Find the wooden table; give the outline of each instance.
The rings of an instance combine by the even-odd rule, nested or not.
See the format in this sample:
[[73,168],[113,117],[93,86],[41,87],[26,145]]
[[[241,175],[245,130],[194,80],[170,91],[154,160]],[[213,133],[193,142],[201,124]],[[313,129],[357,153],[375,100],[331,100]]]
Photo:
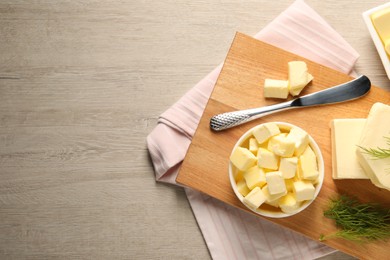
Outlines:
[[[153,129],[159,115],[224,59],[236,30],[253,36],[293,1],[247,1],[239,2],[231,0],[215,1],[44,1],[4,0],[0,5],[0,259],[84,258],[95,259],[149,259],[154,258],[177,259],[209,259],[210,256],[182,189],[154,182],[153,170],[145,144],[146,135]],[[356,67],[357,71],[368,76],[375,85],[389,89],[389,83],[360,13],[387,1],[352,2],[345,0],[332,2],[307,0],[361,55]],[[346,255],[337,253],[323,259],[351,259]]]

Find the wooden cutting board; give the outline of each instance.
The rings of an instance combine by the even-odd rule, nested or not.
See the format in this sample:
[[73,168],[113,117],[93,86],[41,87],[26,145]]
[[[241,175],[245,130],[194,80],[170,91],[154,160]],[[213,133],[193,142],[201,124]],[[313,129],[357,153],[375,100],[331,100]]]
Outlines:
[[[220,132],[212,132],[209,127],[209,119],[216,114],[231,111],[263,106],[281,102],[280,100],[263,98],[263,86],[264,78],[287,79],[287,62],[294,60],[302,60],[307,63],[309,71],[314,77],[312,83],[306,87],[301,95],[314,92],[349,81],[354,78],[344,74],[240,33],[237,33],[232,44],[219,77],[188,151],[177,178],[177,182],[195,189],[229,204],[252,213],[242,205],[235,195],[230,185],[228,174],[228,168],[229,156],[234,145],[241,135],[254,126],[265,122],[276,121],[284,121],[298,126],[304,129],[316,140],[323,154],[325,165],[325,177],[322,189],[316,200],[304,211],[291,217],[280,219],[267,218],[271,221],[298,232],[315,240],[319,240],[320,234],[331,234],[337,229],[332,221],[323,216],[323,210],[327,208],[329,200],[339,194],[344,194],[355,196],[363,202],[379,202],[390,208],[390,192],[376,187],[368,180],[332,180],[331,162],[330,120],[338,118],[365,118],[374,102],[381,102],[390,105],[390,93],[384,90],[374,86],[366,96],[357,100],[332,105],[291,110],[286,111],[267,116],[234,128]],[[389,257],[390,241],[360,244],[340,239],[331,239],[323,243],[359,258],[385,259]]]

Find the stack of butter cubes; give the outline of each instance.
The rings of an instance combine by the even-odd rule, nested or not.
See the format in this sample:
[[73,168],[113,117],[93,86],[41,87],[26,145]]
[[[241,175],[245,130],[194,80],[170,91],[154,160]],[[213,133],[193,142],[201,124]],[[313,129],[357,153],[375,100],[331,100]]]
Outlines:
[[309,140],[309,136],[303,129],[296,127],[287,127],[270,122],[257,126],[251,130],[249,137],[233,150],[230,158],[235,174],[234,178],[236,183],[238,192],[243,196],[243,203],[253,210],[260,208],[265,204],[272,207],[276,210],[289,214],[296,212],[305,201],[309,201],[314,199],[316,192],[316,187],[319,181],[319,170],[317,157],[310,144]]

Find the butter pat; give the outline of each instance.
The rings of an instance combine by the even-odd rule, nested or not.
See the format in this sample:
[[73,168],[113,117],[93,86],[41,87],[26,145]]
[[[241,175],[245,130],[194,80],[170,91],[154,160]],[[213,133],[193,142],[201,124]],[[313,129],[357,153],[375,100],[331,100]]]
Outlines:
[[279,157],[270,151],[264,148],[259,148],[257,154],[258,161],[258,165],[259,167],[273,170],[277,170],[278,169],[279,161]]
[[292,62],[288,62],[288,72],[289,78],[288,76],[289,86],[289,91],[291,95],[296,96],[300,94],[300,93],[307,84],[313,79],[312,75],[308,73],[308,69],[306,63],[302,61],[290,61]]
[[335,119],[331,121],[331,131],[332,153],[332,175],[333,179],[369,179],[360,165],[357,159],[356,150],[360,140],[366,121],[366,119]]
[[287,191],[280,193],[274,194],[270,194],[268,189],[268,185],[266,184],[262,189],[264,196],[265,194],[266,199],[265,203],[269,204],[270,205],[275,207],[279,207],[279,199],[283,196],[287,194]]
[[269,141],[268,145],[268,149],[277,155],[284,157],[290,157],[294,154],[295,148],[295,143],[292,139],[288,138],[286,133],[283,133],[272,137]]
[[255,155],[247,149],[242,147],[237,147],[233,152],[230,157],[230,159],[233,165],[237,168],[242,171],[244,171],[255,165],[257,161],[257,159]]
[[[366,148],[370,148],[377,149],[378,147],[388,149],[388,144],[384,137],[390,137],[390,106],[378,102],[373,105],[370,111],[360,139],[359,146]],[[356,150],[358,160],[367,175],[376,186],[389,190],[390,190],[390,176],[389,172],[390,164],[390,158],[378,159],[373,159],[370,154],[366,154],[361,148]]]
[[295,150],[294,154],[295,156],[299,156],[304,152],[307,147],[309,143],[309,136],[304,130],[294,127],[290,130],[290,131],[288,135],[289,138],[295,141]]
[[256,155],[257,151],[259,147],[257,140],[254,138],[250,138],[249,141],[249,150]]
[[315,188],[313,184],[309,182],[299,181],[293,183],[293,190],[295,194],[296,200],[299,201],[310,200],[314,199],[315,192]]
[[268,186],[268,190],[271,195],[280,194],[280,193],[284,193],[287,191],[283,176],[282,177],[282,173],[280,171],[276,171],[274,172],[268,172],[266,175],[266,181]]
[[292,157],[288,158],[281,158],[280,162],[279,171],[282,172],[284,179],[289,179],[295,177],[296,171],[297,170],[298,158],[296,157]]
[[245,196],[243,200],[243,202],[251,208],[254,209],[258,208],[259,206],[265,202],[266,198],[263,193],[262,191],[259,187],[255,187],[254,189],[250,191],[250,193]]
[[261,125],[253,129],[252,133],[260,145],[261,144],[265,142],[271,137],[280,133],[280,130],[278,126],[274,123],[267,123],[262,125]]
[[301,176],[299,176],[303,179],[309,180],[313,180],[317,179],[319,175],[317,162],[315,153],[314,152],[309,145],[304,152],[299,158],[300,162],[300,172]]
[[256,187],[260,187],[260,188],[266,184],[265,174],[264,174],[263,170],[256,165],[244,172],[244,178],[249,189],[251,190],[255,188]]
[[376,12],[371,15],[371,19],[375,29],[377,32],[383,44],[388,55],[390,55],[390,7],[383,9]]
[[294,179],[296,178],[291,178],[293,179],[285,179],[285,183],[287,191],[288,192],[293,192],[293,185],[296,180]]
[[243,179],[237,182],[237,189],[239,193],[245,197],[250,191],[250,190],[247,185],[244,179]]
[[271,98],[278,98],[287,99],[289,92],[289,84],[287,80],[279,80],[269,79],[265,79],[264,86],[264,97]]
[[294,213],[300,206],[300,202],[297,201],[293,193],[286,193],[288,194],[279,199],[279,206],[283,212],[288,213]]
[[236,182],[241,181],[239,180],[243,180],[243,172],[236,169],[234,171],[234,178]]

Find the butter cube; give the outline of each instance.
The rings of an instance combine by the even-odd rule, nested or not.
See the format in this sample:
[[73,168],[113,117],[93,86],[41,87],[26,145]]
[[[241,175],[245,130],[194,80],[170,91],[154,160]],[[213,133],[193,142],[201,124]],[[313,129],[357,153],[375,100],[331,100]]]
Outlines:
[[266,175],[266,179],[269,193],[272,195],[283,193],[287,191],[284,179],[281,172],[279,171],[275,171],[273,172],[268,172]]
[[307,84],[313,79],[312,75],[308,73],[308,69],[306,63],[302,61],[290,61],[292,62],[288,62],[289,87],[289,91],[291,95],[296,96],[300,94],[300,93]]
[[296,173],[293,179],[294,181],[303,180],[302,173],[301,167],[302,168],[300,163],[300,159],[298,157],[298,163]]
[[269,79],[265,79],[264,86],[264,97],[269,98],[276,98],[287,99],[289,92],[289,84],[287,80],[279,80]]
[[[376,148],[388,149],[388,142],[384,137],[390,137],[390,106],[378,102],[373,105],[369,113],[359,144],[360,147],[378,149]],[[366,174],[374,185],[385,189],[390,190],[390,176],[389,172],[390,162],[390,157],[379,159],[375,159],[370,155],[364,152],[362,149],[358,148],[356,151],[358,160]]]
[[286,133],[282,133],[271,138],[268,143],[268,149],[277,155],[284,157],[290,157],[294,154],[295,148],[295,143],[292,139],[288,138]]
[[279,199],[279,206],[283,212],[288,213],[293,213],[299,208],[301,203],[297,201],[293,193],[287,193],[286,195]]
[[293,127],[290,131],[288,135],[288,137],[295,141],[295,150],[294,155],[296,156],[300,156],[305,150],[309,143],[309,135],[303,130],[299,128]]
[[259,147],[258,143],[256,139],[257,138],[250,138],[249,141],[249,149],[252,153],[256,155],[257,151]]
[[243,171],[239,171],[238,169],[234,168],[233,169],[233,174],[235,175],[233,175],[236,182],[237,182],[244,179],[243,176]]
[[257,140],[259,144],[261,144],[265,142],[271,137],[280,133],[280,130],[278,126],[274,123],[265,123],[254,128],[252,132],[254,136]]
[[233,165],[237,168],[242,171],[244,171],[255,165],[257,161],[257,159],[255,155],[247,149],[242,147],[237,147],[233,152],[231,156],[230,155],[230,159]]
[[316,156],[313,150],[312,150],[310,146],[308,146],[304,152],[299,158],[300,164],[300,172],[301,176],[299,176],[303,179],[310,180],[316,180],[319,175],[317,161]]
[[251,208],[254,209],[258,208],[259,206],[265,202],[266,198],[262,191],[259,187],[255,187],[251,192],[244,197],[243,202],[244,203]]
[[296,178],[291,178],[293,179],[285,179],[285,183],[287,191],[288,192],[293,192],[293,185],[296,180],[294,179]]
[[390,7],[388,7],[383,9],[372,14],[371,17],[372,22],[383,44],[388,55],[390,55]]
[[260,188],[266,184],[265,174],[264,174],[263,170],[256,165],[244,172],[244,178],[249,189],[251,190],[255,188],[256,187],[260,187]]
[[356,149],[362,135],[363,129],[366,123],[366,119],[335,119],[331,121],[331,131],[332,153],[332,175],[333,179],[368,179],[368,177],[359,163],[357,158]]
[[287,194],[287,192],[283,192],[278,194],[270,194],[268,189],[268,185],[266,184],[262,189],[264,196],[265,194],[266,199],[265,203],[267,203],[267,204],[275,207],[279,207],[279,199],[283,196]]
[[293,183],[293,190],[295,194],[296,200],[299,201],[310,200],[314,199],[315,192],[315,188],[313,184],[309,182],[299,181]]
[[297,171],[298,159],[297,157],[291,157],[289,158],[281,158],[280,163],[279,171],[283,173],[282,174],[285,179],[289,179],[295,177],[296,171]]
[[268,150],[264,148],[259,148],[257,153],[258,165],[259,167],[273,170],[277,170],[278,169],[279,161],[279,157],[273,153]]
[[247,185],[244,179],[243,179],[237,182],[237,189],[241,195],[246,196],[250,191],[250,190]]

